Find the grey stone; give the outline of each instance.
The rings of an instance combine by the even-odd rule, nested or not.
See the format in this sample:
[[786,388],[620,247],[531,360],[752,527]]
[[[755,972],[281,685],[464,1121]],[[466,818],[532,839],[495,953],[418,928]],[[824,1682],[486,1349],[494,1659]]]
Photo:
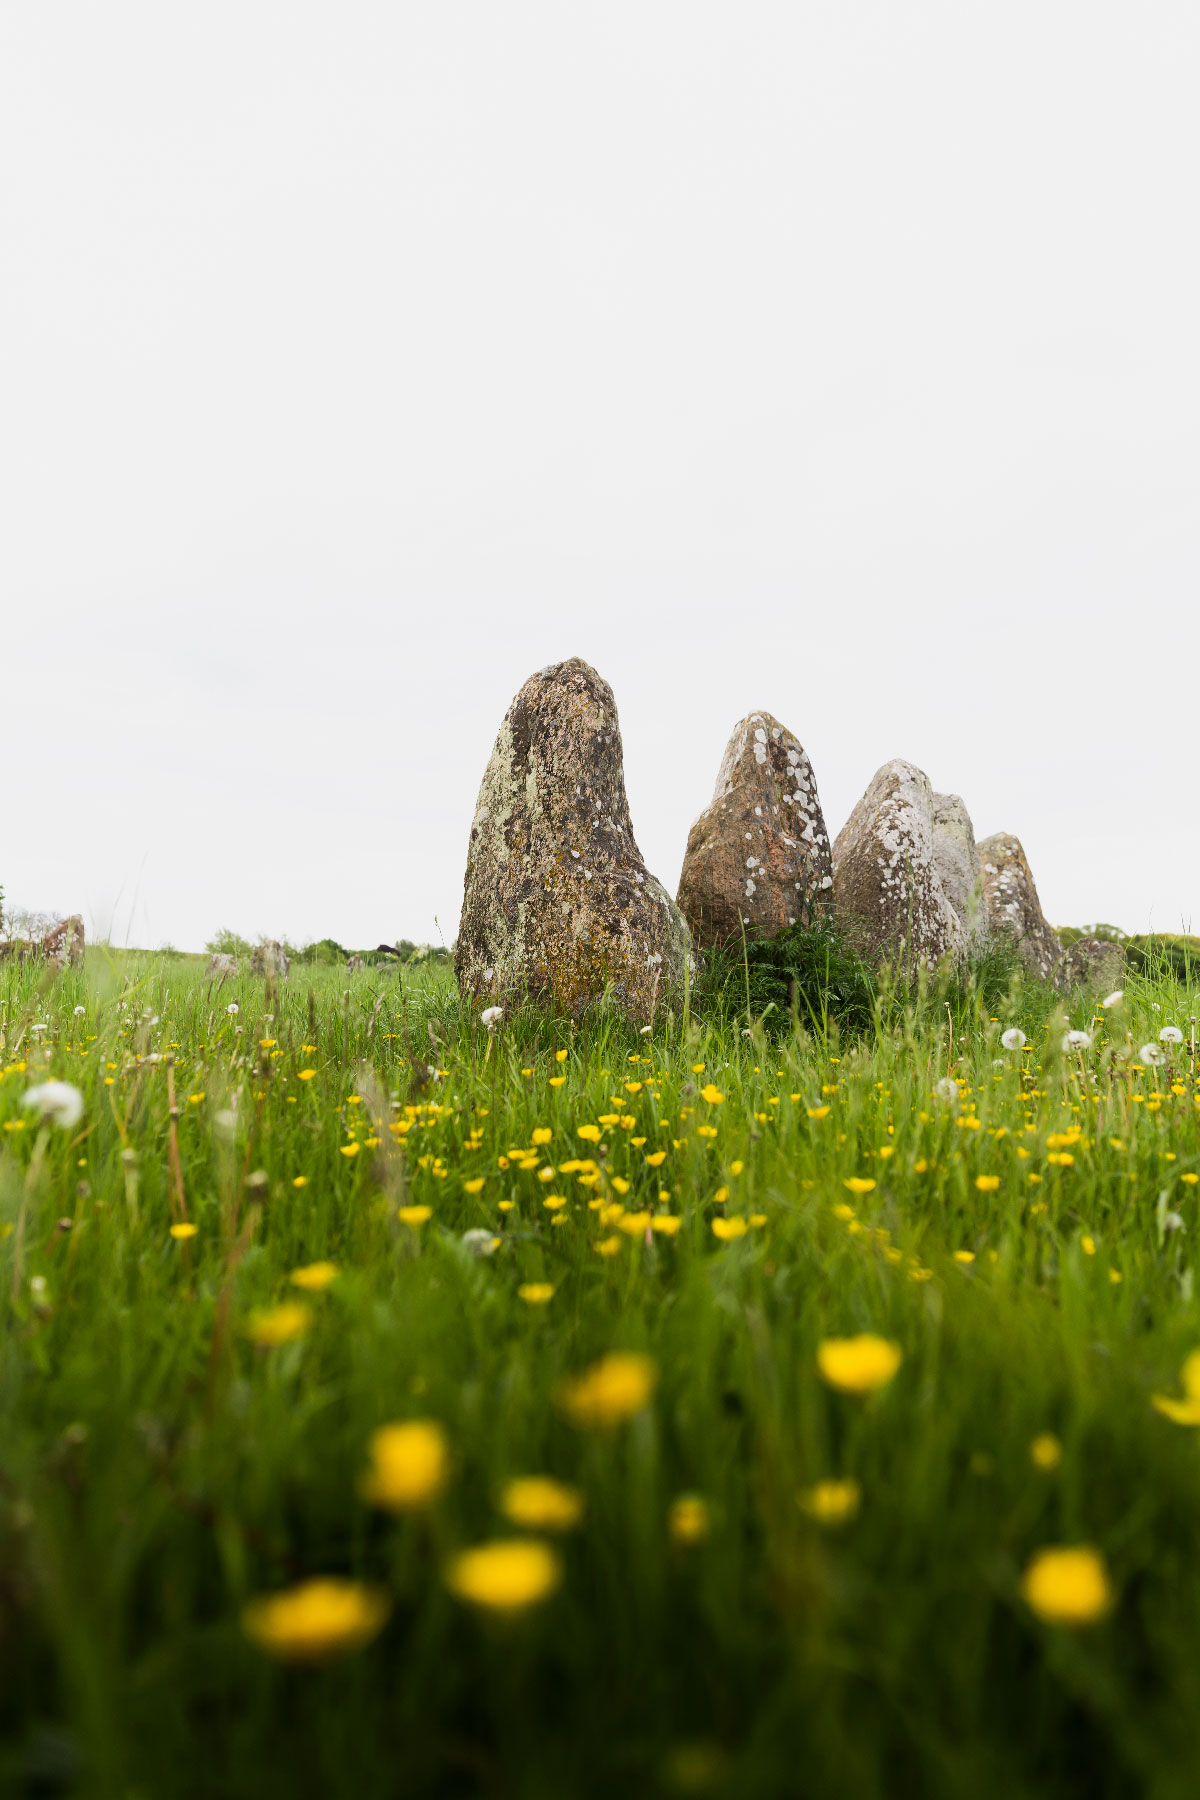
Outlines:
[[462,992],[479,1006],[516,1005],[526,999],[575,1016],[606,997],[639,1026],[682,1001],[692,946],[686,921],[662,886],[646,868],[635,840],[625,791],[621,739],[612,690],[587,663],[573,658],[532,675],[508,708],[481,784],[470,837],[454,969]]
[[1078,987],[1107,992],[1121,986],[1125,971],[1125,953],[1120,943],[1086,936],[1078,939],[1065,950],[1058,972],[1058,982],[1063,988]]
[[1019,839],[1011,834],[997,833],[980,843],[978,849],[989,932],[994,941],[1006,941],[1015,945],[1025,968],[1041,980],[1052,979],[1064,953],[1059,940],[1043,914],[1032,872]]
[[231,955],[223,953],[216,953],[210,956],[206,969],[206,977],[210,979],[233,977],[239,975],[239,965],[236,958]]
[[964,802],[959,796],[933,793],[931,799],[934,862],[941,885],[963,928],[963,941],[969,954],[978,954],[986,945],[988,937],[987,914],[983,903],[982,880],[972,822]]
[[290,960],[277,940],[266,940],[255,947],[252,955],[250,971],[253,975],[277,979],[287,978],[290,966]]
[[878,770],[833,845],[834,914],[861,955],[873,961],[888,963],[902,980],[913,981],[921,967],[934,968],[948,956],[959,959],[965,951],[965,927],[944,890],[936,856],[932,790],[927,776],[912,764],[895,759]]
[[736,725],[725,750],[711,803],[691,827],[677,897],[697,943],[706,948],[738,936],[743,931],[770,939],[786,928],[827,914],[831,905],[832,875],[830,846],[810,761],[799,742],[768,712],[752,712]]

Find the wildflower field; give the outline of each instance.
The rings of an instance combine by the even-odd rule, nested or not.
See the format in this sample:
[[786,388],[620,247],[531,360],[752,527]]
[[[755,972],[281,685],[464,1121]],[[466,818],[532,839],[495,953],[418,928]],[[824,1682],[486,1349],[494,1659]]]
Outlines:
[[447,969],[209,983],[198,961],[91,951],[83,971],[0,970],[0,1792],[44,1796],[772,1795],[1195,1795],[1200,1779],[1200,1333],[1194,1278],[1200,1126],[1190,989],[1166,974],[1131,974],[1122,996],[1061,998],[1017,984],[1002,1001],[968,981],[846,1029],[698,1010],[641,1034],[603,1014],[583,1027],[523,1013],[486,1024],[462,1007]]

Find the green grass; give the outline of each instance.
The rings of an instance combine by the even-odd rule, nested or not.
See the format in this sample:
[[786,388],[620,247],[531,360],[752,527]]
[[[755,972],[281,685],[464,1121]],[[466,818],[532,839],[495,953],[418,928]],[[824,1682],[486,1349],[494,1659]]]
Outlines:
[[[305,970],[275,993],[247,978],[213,989],[194,962],[91,953],[85,971],[47,978],[29,966],[0,970],[0,1306],[0,1791],[29,1796],[738,1795],[1193,1795],[1200,1771],[1200,1437],[1152,1409],[1200,1338],[1193,1274],[1200,1120],[1188,1043],[1166,1072],[1114,1059],[1199,1009],[1164,973],[1135,977],[1084,1059],[1063,1057],[1058,1040],[1093,1013],[993,974],[837,1029],[810,1011],[778,1038],[732,1006],[639,1036],[611,1017],[584,1028],[509,1016],[490,1042],[437,965],[388,976]],[[548,1473],[583,1490],[585,1521],[561,1541],[562,1587],[516,1620],[480,1615],[447,1591],[444,1570],[460,1549],[512,1532],[496,1503],[507,1478]],[[276,1662],[244,1636],[241,1613],[254,1598],[324,1574],[353,1577],[388,1595],[391,1616],[372,1644],[316,1668]],[[359,1496],[369,1437],[383,1422],[437,1420],[452,1447],[450,1480],[428,1509],[394,1517]],[[1076,1633],[1042,1623],[1020,1598],[1020,1573],[1040,1546],[1080,1543],[1103,1552],[1114,1592],[1110,1616]],[[576,1428],[558,1403],[561,1385],[614,1347],[646,1353],[659,1372],[652,1403],[609,1431]],[[817,1373],[821,1340],[867,1330],[903,1348],[896,1379],[865,1401],[833,1391]],[[835,1475],[861,1484],[861,1511],[837,1531],[809,1519],[796,1494]],[[84,1115],[71,1130],[40,1125],[21,1097],[48,1075],[82,1088]],[[678,1235],[626,1236],[586,1202],[617,1197],[613,1177],[630,1183],[619,1204],[678,1214]],[[311,1329],[274,1349],[250,1341],[250,1313],[290,1298],[311,1306]],[[672,1541],[670,1503],[688,1492],[708,1503],[707,1538]],[[326,1292],[299,1295],[288,1274],[321,1258],[341,1271]],[[540,1126],[555,1133],[532,1171],[499,1164]],[[593,1158],[599,1182],[540,1181],[540,1168]],[[1057,1469],[1034,1467],[1030,1441],[1050,1431],[1063,1445]],[[501,1247],[478,1259],[460,1241],[470,1228],[494,1229]],[[721,1214],[766,1220],[725,1243],[711,1229]],[[965,1092],[957,1106],[934,1092],[952,1055]],[[178,1094],[178,1177],[172,1173],[167,1080]],[[615,1114],[637,1121],[580,1141],[576,1128]],[[1030,1032],[1024,1058],[997,1044],[1012,1021]],[[521,1301],[527,1282],[555,1284],[547,1306]],[[196,1236],[173,1240],[181,1195]],[[400,1222],[409,1203],[433,1208],[425,1225]]]

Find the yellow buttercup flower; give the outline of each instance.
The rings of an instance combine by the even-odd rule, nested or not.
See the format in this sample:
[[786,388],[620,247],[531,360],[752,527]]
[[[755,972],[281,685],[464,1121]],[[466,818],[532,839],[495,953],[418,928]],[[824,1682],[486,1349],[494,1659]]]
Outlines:
[[444,1429],[435,1421],[417,1420],[385,1425],[374,1432],[368,1444],[369,1465],[360,1483],[360,1493],[369,1503],[391,1511],[418,1510],[430,1504],[445,1486],[449,1473],[449,1449]]
[[898,1344],[873,1334],[861,1334],[853,1337],[824,1339],[817,1347],[818,1371],[828,1384],[844,1392],[861,1395],[872,1393],[891,1382],[901,1364],[904,1355]]
[[657,1386],[658,1372],[653,1360],[643,1355],[625,1352],[610,1352],[580,1376],[561,1385],[558,1396],[560,1405],[573,1423],[582,1428],[601,1428],[618,1424],[631,1417],[649,1403]]
[[797,1501],[802,1510],[824,1527],[838,1527],[851,1521],[858,1513],[861,1501],[861,1489],[856,1479],[825,1479],[798,1494]]
[[360,1648],[376,1636],[388,1616],[388,1602],[383,1596],[355,1581],[326,1577],[308,1580],[289,1590],[254,1600],[245,1607],[242,1618],[244,1634],[263,1651],[284,1661],[319,1662]]
[[594,1124],[585,1124],[577,1128],[577,1136],[584,1140],[593,1143],[598,1142],[601,1134],[599,1126]]
[[428,1205],[418,1204],[404,1206],[398,1209],[397,1216],[404,1224],[414,1228],[424,1224],[432,1215],[432,1208]]
[[1181,1371],[1181,1379],[1184,1390],[1184,1397],[1181,1401],[1162,1395],[1151,1395],[1151,1401],[1155,1409],[1175,1423],[1186,1426],[1200,1426],[1200,1350],[1192,1352],[1186,1360]]
[[745,1234],[748,1228],[746,1220],[740,1216],[735,1215],[730,1217],[715,1217],[712,1221],[712,1230],[719,1240],[727,1242],[739,1238]]
[[358,1156],[361,1146],[356,1141],[346,1145],[340,1146],[340,1152],[343,1156],[350,1157]]
[[526,1303],[532,1305],[539,1305],[548,1303],[555,1293],[555,1285],[544,1282],[534,1282],[520,1285],[517,1290],[518,1296]]
[[874,1190],[877,1184],[874,1178],[856,1177],[845,1178],[843,1185],[858,1197],[869,1193]]
[[821,1120],[828,1116],[831,1109],[827,1103],[816,1107],[807,1109],[807,1116],[811,1119],[817,1121]]
[[246,1336],[259,1347],[275,1347],[301,1337],[309,1328],[313,1317],[309,1308],[299,1302],[284,1302],[272,1308],[255,1310],[250,1314],[245,1327]]
[[980,1192],[987,1193],[995,1192],[1000,1187],[1000,1176],[982,1174],[976,1177],[975,1186]]
[[509,1615],[518,1613],[550,1596],[562,1582],[562,1565],[557,1553],[541,1541],[515,1538],[494,1541],[463,1552],[454,1559],[446,1573],[446,1585],[458,1598],[486,1609]]
[[1031,1609],[1046,1623],[1069,1628],[1078,1628],[1096,1622],[1112,1608],[1113,1595],[1104,1560],[1100,1552],[1089,1546],[1048,1547],[1036,1552],[1027,1566],[1020,1583],[1022,1596]]
[[584,1512],[584,1497],[578,1489],[545,1476],[531,1476],[512,1479],[506,1486],[500,1499],[500,1509],[511,1522],[526,1529],[560,1532],[572,1529],[579,1524]]
[[1062,1458],[1062,1446],[1060,1441],[1054,1434],[1047,1432],[1036,1435],[1030,1445],[1030,1457],[1035,1467],[1045,1472],[1051,1472],[1059,1466]]
[[644,1210],[631,1213],[623,1213],[617,1222],[618,1229],[626,1235],[632,1237],[640,1236],[648,1229],[651,1223],[651,1216],[649,1211]]
[[305,1290],[317,1292],[322,1291],[332,1284],[339,1272],[337,1266],[329,1261],[319,1261],[308,1265],[299,1267],[292,1271],[289,1277],[291,1284]]
[[563,1076],[552,1076],[548,1078],[548,1084],[553,1088],[558,1088],[564,1085],[566,1078]]
[[185,1241],[195,1236],[198,1231],[198,1226],[194,1223],[185,1221],[171,1225],[169,1229],[169,1236],[179,1241]]
[[655,1168],[659,1167],[666,1160],[667,1151],[657,1151],[652,1153],[647,1154],[644,1160],[648,1166]]
[[301,1188],[308,1184],[308,1178],[302,1175],[293,1178],[292,1185],[296,1188]]
[[555,1060],[560,1064],[566,1061],[569,1054],[568,1049],[558,1049],[555,1053]]
[[710,1083],[700,1090],[700,1097],[711,1105],[718,1105],[723,1103],[724,1095],[714,1084]]
[[316,1071],[310,1068],[298,1071],[298,1079],[306,1083],[314,1078]]
[[673,1236],[679,1231],[682,1221],[677,1215],[660,1214],[655,1216],[650,1220],[652,1230],[658,1234]]
[[541,1146],[551,1142],[553,1134],[552,1129],[544,1127],[538,1127],[531,1132],[531,1143],[536,1146]]
[[710,1516],[707,1502],[699,1495],[685,1494],[679,1496],[672,1502],[668,1516],[668,1531],[673,1542],[690,1545],[703,1541],[710,1532]]
[[482,1190],[485,1184],[485,1180],[481,1176],[467,1181],[463,1183],[464,1192],[471,1196],[478,1195]]

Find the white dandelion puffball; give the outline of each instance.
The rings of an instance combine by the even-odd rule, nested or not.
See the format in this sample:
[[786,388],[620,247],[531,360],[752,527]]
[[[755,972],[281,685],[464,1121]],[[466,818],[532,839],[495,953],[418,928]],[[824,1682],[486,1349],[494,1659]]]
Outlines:
[[1124,996],[1123,991],[1118,989],[1106,996],[1101,1002],[1101,1006],[1105,1009],[1109,1009],[1120,1003]]
[[1081,1030],[1072,1030],[1065,1034],[1062,1040],[1062,1047],[1065,1052],[1075,1049],[1080,1050],[1091,1048],[1092,1038],[1088,1032]]
[[[648,1025],[640,1029],[640,1035],[650,1035],[654,1027]],[[749,1035],[748,1031],[745,1035]]]
[[74,1014],[76,1017],[85,1016],[86,1008],[82,1005],[77,1005],[74,1009]]
[[500,1239],[491,1230],[480,1228],[473,1228],[463,1233],[460,1241],[471,1254],[477,1257],[487,1257],[494,1254],[500,1243]]
[[1020,1028],[1010,1027],[1002,1033],[1000,1041],[1003,1047],[1007,1050],[1014,1051],[1023,1049],[1027,1041],[1026,1035]]
[[1169,1025],[1161,1029],[1158,1035],[1160,1043],[1177,1044],[1183,1042],[1183,1033],[1178,1027]]
[[481,1021],[491,1032],[503,1017],[503,1008],[499,1006],[493,1006],[483,1010],[480,1015]]
[[1162,1053],[1156,1044],[1148,1043],[1141,1046],[1138,1053],[1140,1060],[1144,1065],[1151,1066],[1159,1064],[1162,1060]]
[[232,1002],[227,1005],[226,1009],[227,1015],[237,1015],[240,1009],[236,1002]]
[[944,1077],[936,1083],[935,1093],[940,1097],[947,1100],[956,1102],[960,1098],[958,1084],[950,1077]]
[[37,1109],[43,1119],[68,1129],[74,1126],[82,1116],[84,1103],[81,1091],[71,1084],[56,1080],[52,1080],[29,1090],[23,1097],[23,1106]]

